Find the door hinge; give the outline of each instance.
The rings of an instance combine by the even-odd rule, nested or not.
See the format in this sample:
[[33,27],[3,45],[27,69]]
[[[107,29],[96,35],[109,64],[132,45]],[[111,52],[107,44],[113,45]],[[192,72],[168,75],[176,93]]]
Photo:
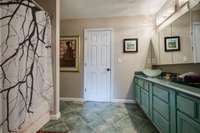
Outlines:
[[85,91],[86,93],[86,89],[85,87]]

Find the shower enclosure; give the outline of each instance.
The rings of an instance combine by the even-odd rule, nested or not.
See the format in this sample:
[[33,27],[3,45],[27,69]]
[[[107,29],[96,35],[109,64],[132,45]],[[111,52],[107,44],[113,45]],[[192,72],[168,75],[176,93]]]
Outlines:
[[48,117],[53,105],[53,100],[52,61],[51,38],[51,25],[50,18],[46,12],[42,10],[37,6],[33,0],[0,0],[0,133],[15,132],[22,132],[26,133],[30,132],[34,133],[35,129],[30,126],[33,126],[35,121],[39,122],[40,118],[47,116]]

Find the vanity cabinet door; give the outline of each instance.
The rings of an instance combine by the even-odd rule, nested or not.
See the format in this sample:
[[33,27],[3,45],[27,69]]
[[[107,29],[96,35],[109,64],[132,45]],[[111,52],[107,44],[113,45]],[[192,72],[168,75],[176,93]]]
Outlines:
[[137,85],[135,85],[135,95],[136,101],[139,105],[140,104],[140,100],[141,90],[139,86]]
[[200,133],[200,124],[196,122],[190,118],[180,112],[178,112],[177,115],[177,133]]
[[141,104],[140,102],[141,107],[146,114],[149,115],[149,94],[146,90],[142,89],[141,90]]

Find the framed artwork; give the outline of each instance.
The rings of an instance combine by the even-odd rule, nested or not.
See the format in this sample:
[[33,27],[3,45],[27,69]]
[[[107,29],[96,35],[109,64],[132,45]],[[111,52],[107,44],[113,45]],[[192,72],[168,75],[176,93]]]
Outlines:
[[77,72],[79,71],[80,59],[80,37],[78,36],[62,36],[60,39],[60,70],[63,71],[73,72]]
[[123,48],[123,52],[126,53],[138,52],[138,39],[133,38],[131,39],[124,39],[124,43],[123,41],[124,45]]
[[174,36],[172,37],[165,37],[165,52],[178,51],[180,51],[180,37],[178,36]]

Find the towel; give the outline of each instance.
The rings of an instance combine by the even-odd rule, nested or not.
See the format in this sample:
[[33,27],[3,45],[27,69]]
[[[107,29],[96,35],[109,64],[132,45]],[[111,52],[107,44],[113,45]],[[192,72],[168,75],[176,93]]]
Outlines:
[[200,83],[200,75],[196,73],[192,72],[187,72],[189,73],[185,73],[177,77],[179,78],[179,79],[185,82],[194,83]]

